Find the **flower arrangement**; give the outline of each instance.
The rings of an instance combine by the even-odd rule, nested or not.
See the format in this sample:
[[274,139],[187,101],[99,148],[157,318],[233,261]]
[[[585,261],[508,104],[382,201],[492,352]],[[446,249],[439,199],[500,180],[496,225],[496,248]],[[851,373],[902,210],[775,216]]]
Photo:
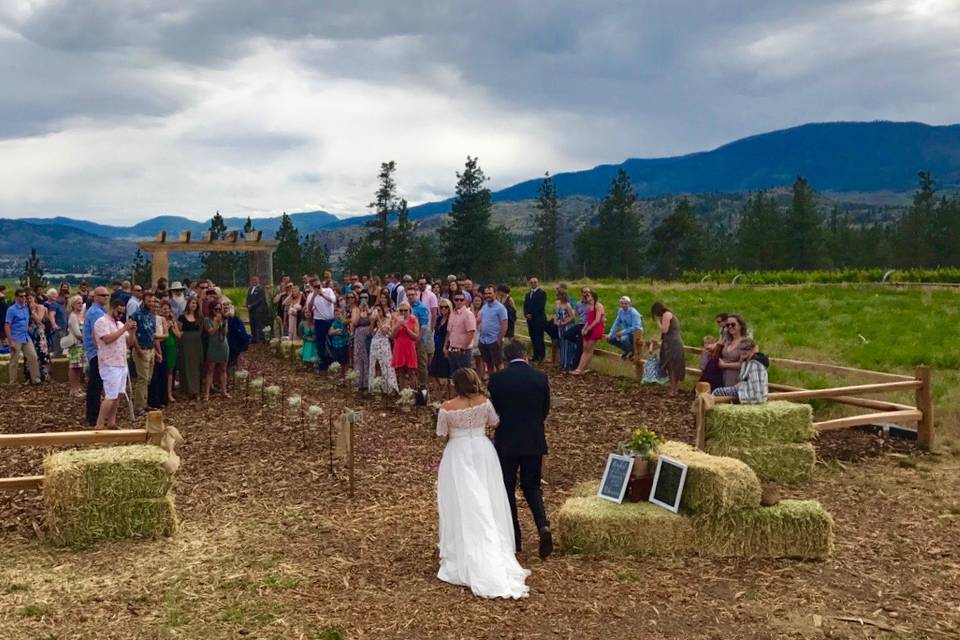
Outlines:
[[386,393],[386,386],[384,378],[381,376],[376,376],[371,378],[369,384],[369,389],[371,393],[377,394],[381,394]]
[[347,384],[355,385],[359,379],[359,372],[355,369],[351,369],[345,374],[344,378]]
[[409,412],[411,407],[414,405],[416,392],[411,387],[407,387],[399,392],[398,404],[404,412]]
[[264,391],[268,406],[277,406],[279,403],[280,387],[276,385],[270,385],[265,388]]
[[323,409],[318,405],[313,404],[309,406],[306,411],[306,414],[313,420],[314,420],[323,413]]
[[280,347],[280,340],[277,338],[271,338],[269,342],[270,348],[275,351],[279,351]]
[[266,326],[268,327],[263,327],[262,331],[265,337],[269,339],[271,337],[272,333],[272,327]]
[[340,374],[341,370],[341,366],[339,362],[334,362],[329,365],[327,370],[329,374],[335,376]]
[[655,432],[642,425],[632,432],[630,439],[625,444],[625,449],[634,455],[640,457],[646,457],[657,449],[658,445],[662,442],[662,438]]
[[300,409],[302,402],[302,397],[299,395],[292,395],[287,398],[287,404],[290,409],[296,411]]
[[264,378],[258,377],[250,380],[249,385],[252,390],[258,391],[263,388],[265,383]]
[[246,370],[237,370],[234,375],[236,387],[241,390],[246,389],[249,377],[249,372]]

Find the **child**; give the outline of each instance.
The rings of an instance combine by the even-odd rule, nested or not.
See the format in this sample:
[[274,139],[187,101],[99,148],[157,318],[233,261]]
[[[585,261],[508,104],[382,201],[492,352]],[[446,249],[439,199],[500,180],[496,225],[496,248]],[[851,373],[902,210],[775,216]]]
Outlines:
[[318,360],[318,354],[312,310],[308,305],[302,308],[302,319],[298,330],[303,341],[302,352],[302,362],[309,365],[315,364]]
[[344,319],[343,309],[339,305],[335,307],[335,318],[329,330],[331,355],[332,359],[337,362],[342,366],[346,365],[348,361],[348,351],[349,337]]
[[737,384],[729,387],[721,387],[714,390],[712,395],[735,397],[740,404],[761,404],[766,402],[768,397],[768,371],[769,359],[763,354],[758,352],[758,347],[752,338],[743,338],[740,343],[741,368]]
[[714,348],[717,342],[715,337],[711,335],[708,335],[703,338],[703,350],[700,355],[700,369],[704,370],[713,356]]

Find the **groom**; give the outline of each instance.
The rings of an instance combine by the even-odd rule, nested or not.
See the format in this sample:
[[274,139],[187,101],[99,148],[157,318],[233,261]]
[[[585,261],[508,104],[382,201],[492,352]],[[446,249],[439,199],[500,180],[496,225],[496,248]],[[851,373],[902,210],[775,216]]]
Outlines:
[[546,374],[528,364],[525,348],[516,340],[504,346],[504,357],[510,363],[508,367],[491,375],[488,386],[492,403],[501,420],[495,434],[494,443],[499,457],[514,524],[516,551],[521,551],[521,536],[515,497],[518,470],[521,489],[532,512],[540,537],[539,556],[546,559],[553,551],[552,536],[545,513],[541,489],[542,456],[547,453],[544,424],[550,408],[550,390]]

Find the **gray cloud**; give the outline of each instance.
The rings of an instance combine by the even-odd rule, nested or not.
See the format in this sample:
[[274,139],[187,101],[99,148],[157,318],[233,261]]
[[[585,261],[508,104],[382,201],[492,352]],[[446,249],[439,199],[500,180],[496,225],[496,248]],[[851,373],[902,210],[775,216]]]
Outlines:
[[[465,2],[380,2],[285,0],[86,0],[50,0],[40,3],[13,3],[0,9],[0,81],[8,90],[0,101],[0,141],[81,129],[128,127],[141,133],[160,157],[198,154],[196,159],[246,171],[257,153],[288,161],[269,184],[279,208],[294,208],[284,195],[322,209],[299,189],[322,182],[329,205],[353,209],[370,200],[366,190],[380,160],[401,155],[388,138],[412,136],[431,148],[430,161],[412,155],[405,160],[412,199],[448,193],[455,164],[441,172],[436,163],[479,151],[460,147],[464,140],[486,140],[502,121],[505,139],[484,152],[495,187],[542,173],[637,157],[687,152],[715,146],[741,136],[809,121],[840,119],[913,119],[940,123],[960,120],[960,0],[813,0],[801,3],[752,0],[664,2],[626,0],[596,4],[572,0]],[[0,186],[0,206],[45,206],[21,195],[5,195]],[[181,184],[201,198],[206,184],[200,176],[181,176]],[[370,144],[351,144],[344,136],[366,136],[361,118],[370,118]],[[249,194],[257,189],[246,180],[241,188],[223,191]],[[239,208],[263,206],[246,200],[233,203]],[[313,120],[302,104],[324,114]]]

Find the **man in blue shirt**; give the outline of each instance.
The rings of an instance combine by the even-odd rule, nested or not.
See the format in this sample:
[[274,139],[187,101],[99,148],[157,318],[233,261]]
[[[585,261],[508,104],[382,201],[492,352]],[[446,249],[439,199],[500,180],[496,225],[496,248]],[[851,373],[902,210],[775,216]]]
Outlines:
[[48,310],[53,312],[55,326],[53,326],[48,345],[50,352],[55,356],[59,356],[63,353],[60,344],[60,339],[66,335],[67,323],[66,299],[61,297],[59,291],[54,288],[49,288],[46,293],[46,301],[44,305]]
[[430,310],[419,299],[419,290],[416,284],[411,281],[404,284],[403,288],[405,299],[411,306],[411,312],[417,318],[420,331],[420,337],[416,344],[418,366],[417,373],[418,384],[421,389],[426,388],[428,380],[428,350],[426,342],[428,339],[432,340],[429,334]]
[[133,391],[133,399],[135,411],[139,412],[146,409],[149,384],[153,375],[155,356],[155,343],[156,325],[155,321],[156,305],[154,295],[150,290],[142,291],[141,303],[131,317],[136,322],[137,326],[135,335],[136,339],[132,351],[132,357],[136,373]]
[[27,289],[18,289],[15,293],[15,304],[7,308],[5,316],[5,336],[10,349],[11,355],[9,366],[9,383],[15,385],[20,353],[24,354],[32,384],[40,384],[39,360],[34,345],[28,333],[31,312],[27,304]]
[[633,333],[639,331],[642,338],[643,330],[642,316],[632,305],[631,299],[627,296],[622,296],[619,301],[619,308],[616,318],[607,337],[608,342],[624,351],[622,359],[629,359],[633,354]]
[[103,385],[99,370],[99,362],[97,358],[97,348],[93,331],[95,323],[107,313],[105,306],[108,301],[109,294],[104,286],[95,288],[91,297],[92,303],[85,314],[83,329],[83,344],[86,358],[89,365],[87,378],[86,401],[86,418],[89,426],[96,426],[99,415]]
[[496,300],[494,286],[485,286],[482,291],[484,298],[484,303],[479,313],[480,331],[478,342],[481,356],[485,365],[487,378],[490,374],[503,369],[502,342],[507,329],[508,315],[506,308],[503,304]]

